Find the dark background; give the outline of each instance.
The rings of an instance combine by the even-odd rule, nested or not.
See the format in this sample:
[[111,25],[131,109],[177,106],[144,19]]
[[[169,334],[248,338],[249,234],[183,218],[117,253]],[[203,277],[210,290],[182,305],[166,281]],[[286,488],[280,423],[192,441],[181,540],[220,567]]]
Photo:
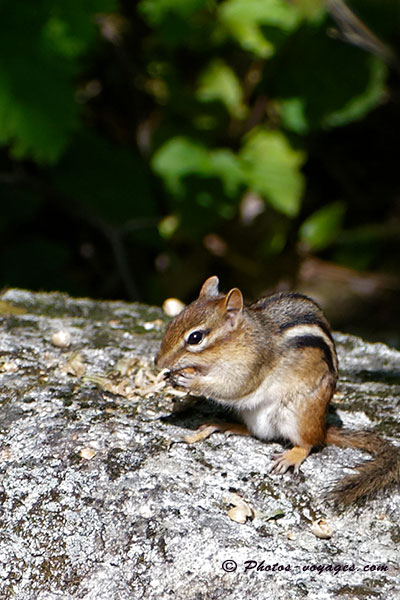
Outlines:
[[[360,19],[358,35],[349,38],[337,13],[328,14],[321,0],[150,0],[132,1],[28,0],[2,2],[0,25],[0,284],[39,290],[62,290],[74,295],[159,303],[171,295],[190,302],[207,276],[219,274],[223,289],[238,285],[250,300],[277,289],[296,289],[312,295],[321,303],[334,327],[400,347],[399,291],[400,227],[399,135],[400,131],[400,3],[396,0],[368,0],[347,2]],[[344,16],[342,3],[330,2]],[[377,40],[364,31],[364,25],[375,33]]]

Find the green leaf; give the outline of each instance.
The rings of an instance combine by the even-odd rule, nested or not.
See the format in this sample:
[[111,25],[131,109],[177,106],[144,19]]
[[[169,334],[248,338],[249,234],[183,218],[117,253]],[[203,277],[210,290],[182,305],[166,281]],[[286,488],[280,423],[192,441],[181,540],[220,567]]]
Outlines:
[[222,14],[225,19],[243,20],[250,22],[254,22],[261,25],[271,25],[290,31],[297,26],[300,18],[298,9],[295,5],[284,0],[226,0],[221,7]]
[[152,161],[153,170],[163,178],[168,189],[173,195],[183,197],[185,190],[184,178],[190,175],[196,175],[200,177],[220,179],[224,187],[225,194],[230,197],[234,197],[242,186],[246,185],[251,189],[258,192],[275,208],[286,215],[293,216],[298,212],[304,185],[304,181],[300,169],[304,159],[303,153],[292,149],[286,137],[281,132],[260,128],[252,131],[247,137],[244,146],[238,155],[227,149],[208,150],[205,146],[188,138],[182,137],[173,138],[164,144],[155,154]]
[[299,97],[290,98],[281,100],[279,104],[279,109],[282,119],[283,125],[288,129],[300,135],[308,134],[309,128],[309,123],[306,115],[304,98]]
[[226,194],[231,197],[235,194],[243,179],[240,162],[233,152],[227,149],[218,149],[210,151],[202,144],[189,138],[177,136],[167,141],[154,155],[152,161],[152,167],[157,174],[162,177],[169,191],[176,196],[183,196],[185,189],[184,178],[190,175],[195,175],[205,178],[217,178],[221,180]]
[[261,194],[276,210],[292,217],[298,213],[304,188],[304,178],[300,170],[305,158],[304,153],[293,149],[282,132],[259,127],[250,132],[240,153],[245,180],[249,188]]
[[187,19],[188,18],[202,8],[208,3],[207,0],[141,0],[139,3],[139,10],[150,26],[159,26],[165,18],[170,15],[176,15],[183,19]]
[[59,68],[49,59],[38,57],[39,68],[34,68],[30,60],[22,57],[0,59],[0,144],[10,144],[11,155],[16,158],[33,157],[38,163],[55,162],[65,148],[70,134],[78,126],[78,106],[75,101],[72,74],[69,68]]
[[378,105],[385,93],[385,84],[387,73],[387,68],[381,61],[372,57],[369,60],[369,76],[366,82],[364,90],[350,98],[342,108],[327,115],[324,121],[324,125],[331,127],[341,126],[353,121],[358,120],[365,116],[369,111]]
[[275,47],[274,37],[278,31],[283,36],[296,28],[301,20],[302,16],[294,3],[290,3],[286,0],[226,0],[222,5],[219,12],[220,20],[244,49],[250,51],[259,56],[265,58],[270,56],[274,53]]
[[41,37],[49,52],[58,54],[72,60],[84,54],[96,40],[98,36],[95,15],[113,12],[116,8],[115,0],[72,0],[42,0],[43,12],[45,16]]
[[230,197],[234,197],[238,190],[244,184],[244,176],[241,164],[239,159],[231,150],[225,149],[216,149],[218,150],[211,151],[209,156],[210,162],[210,166],[208,172],[209,175],[219,177],[222,181],[225,194]]
[[305,134],[312,131],[343,125],[363,117],[380,102],[385,92],[386,67],[379,59],[340,41],[330,39],[327,35],[324,27],[307,26],[302,28],[292,39],[292,49],[279,64],[279,69],[277,78],[274,82],[274,90],[279,102],[280,113],[284,127],[299,134]]
[[319,209],[304,221],[299,230],[299,239],[303,242],[312,250],[317,251],[321,250],[329,246],[335,239],[340,231],[345,213],[346,208],[343,202],[336,202]]
[[79,0],[60,0],[56,3],[44,0],[33,3],[29,0],[20,0],[15,11],[15,3],[10,0],[3,0],[1,9],[0,30],[0,144],[9,144],[11,155],[16,158],[33,158],[40,163],[55,163],[68,143],[70,137],[79,125],[79,107],[75,99],[75,79],[81,67],[77,59],[89,49],[98,34],[93,18],[94,11],[114,7],[112,0],[88,1],[83,3]]
[[246,107],[243,102],[243,95],[240,83],[232,68],[220,59],[214,59],[206,68],[201,75],[197,92],[197,98],[201,101],[207,102],[214,101],[220,101],[224,104],[231,115],[236,118],[244,118],[246,115]]
[[197,142],[185,137],[178,137],[170,138],[154,155],[152,161],[152,166],[154,171],[163,178],[167,187],[172,194],[179,195],[183,194],[184,191],[183,178],[193,173],[202,174],[207,171],[209,163],[209,158],[207,150],[204,146]]

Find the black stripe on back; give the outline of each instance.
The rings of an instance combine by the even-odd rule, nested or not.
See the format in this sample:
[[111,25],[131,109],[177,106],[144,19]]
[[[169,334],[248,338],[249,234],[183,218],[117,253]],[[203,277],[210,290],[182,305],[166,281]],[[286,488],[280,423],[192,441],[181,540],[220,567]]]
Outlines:
[[283,331],[287,329],[292,328],[299,325],[315,325],[319,326],[322,330],[329,338],[333,342],[332,335],[329,328],[326,324],[313,314],[309,312],[309,314],[300,315],[291,321],[285,323],[280,326],[280,331]]
[[326,362],[331,373],[335,373],[335,368],[333,362],[332,353],[327,343],[320,337],[316,335],[302,335],[304,336],[295,337],[289,340],[288,341],[288,345],[292,347],[299,348],[308,348],[306,347],[319,348],[323,353],[325,362]]

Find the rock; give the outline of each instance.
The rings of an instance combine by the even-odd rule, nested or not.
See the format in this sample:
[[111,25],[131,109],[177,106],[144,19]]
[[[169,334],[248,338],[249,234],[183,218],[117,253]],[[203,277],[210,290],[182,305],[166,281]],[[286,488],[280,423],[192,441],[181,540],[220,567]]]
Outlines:
[[[324,492],[356,463],[369,457],[360,451],[328,447],[309,456],[298,479],[288,474],[282,477],[268,474],[271,455],[280,450],[279,443],[265,444],[255,439],[217,434],[190,446],[181,439],[204,421],[222,414],[219,408],[200,400],[188,403],[159,379],[152,363],[166,320],[161,310],[134,304],[73,299],[61,294],[39,294],[10,289],[1,295],[0,300],[15,308],[0,319],[0,473],[0,598],[24,600],[115,600],[183,598],[187,600],[261,598],[287,599],[353,597],[394,599],[399,597],[400,490],[394,490],[364,504],[337,511],[324,498]],[[400,353],[381,344],[370,344],[351,336],[336,334],[341,366],[341,380],[336,398],[336,414],[347,428],[373,428],[398,444],[399,423]],[[252,509],[243,525],[228,518],[233,493]],[[333,532],[329,539],[318,538],[312,531],[312,523],[322,519]],[[57,347],[50,341],[57,330],[69,332],[70,345]]]

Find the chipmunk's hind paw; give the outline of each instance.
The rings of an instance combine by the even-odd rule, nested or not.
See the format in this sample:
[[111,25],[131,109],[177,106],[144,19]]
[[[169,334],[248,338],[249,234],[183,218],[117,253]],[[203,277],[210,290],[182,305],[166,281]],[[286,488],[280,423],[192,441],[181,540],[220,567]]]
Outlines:
[[291,449],[281,453],[277,454],[272,457],[273,463],[270,472],[275,473],[281,475],[285,473],[289,468],[293,467],[293,471],[295,475],[299,475],[300,465],[305,459],[308,455],[311,449],[296,446]]

